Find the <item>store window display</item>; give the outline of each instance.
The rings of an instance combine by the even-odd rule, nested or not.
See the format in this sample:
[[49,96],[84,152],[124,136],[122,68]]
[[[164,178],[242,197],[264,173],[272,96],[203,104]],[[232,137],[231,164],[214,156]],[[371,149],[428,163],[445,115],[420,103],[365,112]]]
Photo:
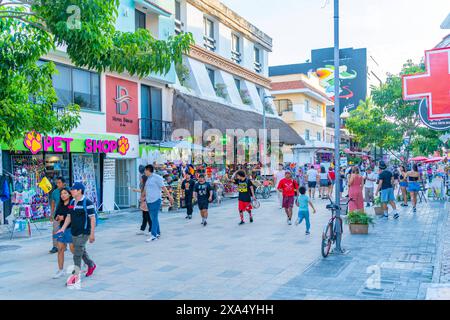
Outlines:
[[49,195],[37,186],[45,175],[44,159],[40,156],[24,155],[16,155],[12,156],[13,174],[13,187],[14,191],[11,198],[13,215],[17,218],[28,218],[34,220],[48,217],[50,216]]

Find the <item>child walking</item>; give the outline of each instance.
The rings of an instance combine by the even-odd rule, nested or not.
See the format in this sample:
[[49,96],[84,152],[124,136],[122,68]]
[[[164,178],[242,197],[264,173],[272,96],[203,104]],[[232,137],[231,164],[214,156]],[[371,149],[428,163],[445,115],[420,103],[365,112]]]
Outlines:
[[316,210],[313,205],[308,196],[306,196],[306,188],[304,187],[300,187],[299,190],[300,194],[298,198],[297,199],[297,204],[299,208],[298,214],[298,218],[296,222],[296,226],[302,223],[303,219],[305,219],[306,225],[306,235],[310,235],[310,226],[311,228],[310,221],[309,211],[308,204],[313,210],[314,215],[316,212]]
[[240,220],[239,225],[245,224],[244,215],[245,210],[249,215],[249,219],[250,223],[253,223],[252,206],[251,201],[256,199],[254,191],[254,186],[250,179],[248,179],[244,171],[240,170],[235,173],[232,177],[232,179],[238,186],[239,195],[238,200],[238,208],[240,216]]

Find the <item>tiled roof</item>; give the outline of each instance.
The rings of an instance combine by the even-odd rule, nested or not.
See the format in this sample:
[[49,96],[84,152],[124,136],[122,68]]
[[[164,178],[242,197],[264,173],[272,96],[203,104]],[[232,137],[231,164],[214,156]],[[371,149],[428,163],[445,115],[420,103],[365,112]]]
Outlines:
[[272,82],[272,91],[282,91],[289,90],[306,89],[311,91],[319,95],[325,99],[330,100],[328,96],[323,92],[315,88],[304,81],[300,80],[295,80],[297,81],[276,82]]

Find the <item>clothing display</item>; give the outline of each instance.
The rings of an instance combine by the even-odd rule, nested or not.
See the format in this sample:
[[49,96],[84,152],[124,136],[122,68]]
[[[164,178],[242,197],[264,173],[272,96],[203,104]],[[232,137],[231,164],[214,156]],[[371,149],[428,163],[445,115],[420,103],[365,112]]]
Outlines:
[[45,193],[42,189],[38,187],[39,182],[45,177],[45,168],[42,158],[38,156],[24,155],[12,155],[13,177],[13,191],[11,199],[14,213],[20,212],[20,214],[15,217],[31,219],[33,220],[50,217],[49,195]]
[[95,166],[94,159],[93,155],[75,154],[77,155],[72,155],[73,182],[81,182],[85,187],[85,196],[93,202],[96,207],[98,206],[98,202],[97,183]]

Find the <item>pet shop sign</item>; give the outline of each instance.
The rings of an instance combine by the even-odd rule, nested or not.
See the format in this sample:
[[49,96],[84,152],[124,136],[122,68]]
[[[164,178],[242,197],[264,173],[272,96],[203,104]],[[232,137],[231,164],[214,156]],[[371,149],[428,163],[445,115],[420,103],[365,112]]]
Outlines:
[[[37,132],[34,131],[27,133],[24,139],[24,145],[32,154],[36,154],[42,151],[64,152],[71,153],[71,145],[74,140],[73,138],[66,138],[58,136],[53,137],[49,136],[44,136]],[[126,155],[130,147],[128,138],[123,136],[116,140],[96,139],[85,139],[83,142],[84,152],[91,154],[94,153],[113,153],[117,152],[121,155]]]

